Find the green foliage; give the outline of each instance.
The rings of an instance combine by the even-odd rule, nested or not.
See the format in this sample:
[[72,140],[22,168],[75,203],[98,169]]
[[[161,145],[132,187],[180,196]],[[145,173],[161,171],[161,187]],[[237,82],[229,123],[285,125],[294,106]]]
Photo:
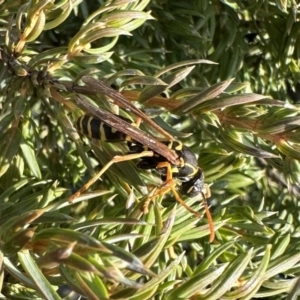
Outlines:
[[[57,288],[65,286],[89,299],[250,299],[255,298],[296,299],[300,257],[299,250],[299,141],[299,79],[298,4],[296,0],[279,1],[167,1],[129,0],[99,1],[5,0],[1,3],[0,72],[0,193],[1,297],[9,299],[69,299]],[[76,104],[77,94],[99,107],[115,112],[111,101],[81,80],[85,75],[98,77],[114,87],[167,131],[182,141],[196,153],[212,193],[208,200],[216,232],[215,242],[208,244],[209,226],[205,217],[198,219],[177,203],[171,193],[151,202],[148,215],[140,211],[149,194],[162,183],[156,174],[138,170],[132,161],[114,164],[91,188],[92,192],[82,194],[69,205],[68,198],[115,155],[125,154],[128,150],[125,143],[111,144],[92,141],[79,135],[72,123],[83,113]],[[198,199],[183,199],[192,209],[205,213]],[[134,114],[121,108],[120,115],[135,119]],[[142,129],[161,138],[144,123]]]

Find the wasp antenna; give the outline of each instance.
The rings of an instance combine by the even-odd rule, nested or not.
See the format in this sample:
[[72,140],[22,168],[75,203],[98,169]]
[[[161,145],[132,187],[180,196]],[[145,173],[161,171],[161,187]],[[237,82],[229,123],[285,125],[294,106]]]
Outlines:
[[208,222],[210,230],[210,237],[209,242],[212,243],[214,241],[215,237],[215,233],[213,221],[212,216],[211,216],[209,208],[207,204],[206,198],[203,192],[201,192],[203,201],[203,204],[205,209],[206,215]]

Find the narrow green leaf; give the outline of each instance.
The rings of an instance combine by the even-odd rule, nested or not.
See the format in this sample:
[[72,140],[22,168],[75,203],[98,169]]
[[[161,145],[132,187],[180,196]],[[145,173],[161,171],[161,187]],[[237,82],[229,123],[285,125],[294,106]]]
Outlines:
[[[97,48],[99,52],[98,54],[93,54],[85,55],[80,53],[80,54],[73,56],[73,59],[76,63],[81,64],[97,64],[103,62],[107,60],[112,56],[113,52],[109,52],[101,53],[100,52],[99,48]],[[85,52],[90,52],[90,50],[89,50]],[[96,51],[95,49],[92,50]]]
[[67,229],[56,228],[50,229],[44,229],[40,231],[34,236],[32,241],[33,243],[38,242],[42,240],[46,240],[50,241],[51,240],[65,244],[66,243],[71,243],[76,241],[77,245],[90,250],[98,251],[106,253],[111,253],[101,242],[94,238],[85,234],[71,230]]
[[[182,104],[172,110],[173,113],[181,115],[191,112],[193,110],[200,110],[199,108],[207,103],[207,100],[209,100],[210,105],[213,100],[210,100],[215,98],[225,90],[230,84],[233,80],[234,79],[230,79],[216,84],[210,87],[203,90],[203,91],[187,100]],[[222,103],[221,99],[217,99],[219,104],[221,101]]]
[[190,66],[192,67],[186,67],[183,69],[178,70],[163,78],[163,83],[164,81],[165,85],[162,84],[153,86],[145,87],[140,94],[138,100],[140,103],[144,103],[151,98],[162,93],[162,92],[168,88],[170,88],[185,78],[194,68],[194,66]]
[[175,217],[175,210],[173,210],[165,223],[161,233],[160,234],[157,238],[155,238],[147,243],[143,244],[143,246],[138,249],[134,251],[134,254],[141,258],[142,261],[149,269],[155,261],[162,250],[169,237],[174,223]]
[[143,285],[143,286],[134,296],[130,297],[131,300],[148,299],[154,294],[158,287],[159,283],[163,282],[163,280],[169,276],[172,271],[174,271],[181,261],[185,253],[181,253],[170,265],[156,276]]
[[[56,18],[51,20],[52,21],[47,21],[44,27],[44,30],[47,30],[52,29],[58,26],[66,20],[69,16],[73,9],[73,4],[71,0],[67,0],[66,2],[65,0],[66,5],[60,5],[60,7],[58,7],[59,13]],[[55,7],[53,7],[52,10],[53,12],[55,9]]]
[[263,278],[266,270],[269,264],[270,259],[270,255],[271,245],[266,246],[266,250],[259,266],[257,269],[246,282],[242,286],[237,288],[236,290],[231,292],[227,292],[225,295],[230,298],[235,299],[253,299],[254,296],[257,291],[263,283]]
[[130,77],[130,78],[123,81],[122,86],[131,85],[131,84],[144,85],[164,86],[168,85],[165,82],[158,78],[156,78],[148,76],[132,76],[134,77]]
[[204,102],[199,104],[198,106],[193,108],[195,111],[204,113],[205,112],[212,111],[232,106],[245,104],[248,103],[256,102],[266,98],[266,96],[257,94],[244,94],[242,95],[234,95],[226,97],[221,97],[216,99],[208,100]]
[[142,274],[150,276],[155,276],[155,274],[150,270],[146,268],[145,267],[138,257],[133,254],[128,252],[121,248],[115,245],[110,244],[105,242],[102,242],[104,246],[112,252],[112,254],[129,263],[126,266],[127,269],[133,270]]
[[42,179],[41,173],[38,162],[37,162],[34,149],[27,143],[23,140],[20,145],[23,155],[31,171],[34,176],[39,179]]
[[14,157],[18,152],[21,142],[22,138],[22,134],[20,130],[17,128],[9,128],[6,133],[6,137],[7,137],[5,145],[1,152],[0,157],[0,177],[5,173],[12,163]]
[[59,300],[61,299],[53,287],[44,276],[39,268],[28,251],[20,252],[19,251],[18,256],[20,261],[27,274],[30,275],[31,278],[35,285],[35,287],[39,292],[41,296],[43,299],[52,300]]
[[226,269],[224,273],[215,281],[209,289],[207,293],[205,293],[202,297],[202,299],[218,299],[227,291],[231,289],[242,274],[250,261],[250,260],[252,256],[252,250],[249,251],[240,255],[234,260],[232,261]]
[[[90,273],[80,272],[80,276],[78,272],[76,278],[78,279],[79,275],[81,279],[81,287],[82,287],[84,291],[86,296],[89,296],[89,299],[94,299],[89,295],[94,295],[95,299],[99,299],[104,300],[109,299],[109,293],[104,283],[99,276]],[[86,287],[90,288],[89,289],[88,292]],[[82,280],[83,281],[85,282],[83,284]]]
[[296,265],[299,262],[300,258],[300,254],[298,253],[294,253],[296,254],[286,254],[277,258],[270,263],[269,267],[264,276],[264,279],[268,279],[279,274],[284,272],[290,268],[291,268]]
[[155,74],[155,77],[160,77],[164,74],[174,69],[184,67],[191,65],[202,64],[219,64],[217,63],[209,60],[203,59],[191,59],[193,60],[188,60],[177,62],[166,67],[161,70]]
[[168,295],[167,300],[178,299],[188,299],[194,295],[203,292],[203,290],[213,282],[223,273],[225,269],[228,265],[228,263],[226,263],[218,267],[212,268],[214,269],[209,269],[190,278],[185,281],[178,287],[173,289],[173,291]]

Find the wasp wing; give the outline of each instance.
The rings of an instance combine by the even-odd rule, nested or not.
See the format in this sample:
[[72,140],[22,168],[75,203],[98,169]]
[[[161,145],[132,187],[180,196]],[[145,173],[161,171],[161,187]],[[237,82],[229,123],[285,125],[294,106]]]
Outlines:
[[130,110],[133,113],[137,116],[141,118],[144,122],[153,127],[156,131],[160,133],[164,136],[169,140],[174,140],[174,138],[157,124],[143,112],[132,104],[129,100],[125,98],[122,94],[105,84],[105,83],[90,76],[83,76],[82,78],[83,82],[90,86],[93,90],[103,93],[116,102],[116,104],[124,109]]
[[91,104],[81,96],[76,95],[76,102],[79,107],[89,114],[99,119],[109,126],[113,127],[129,136],[134,140],[146,146],[150,149],[166,158],[170,163],[177,165],[178,161],[177,162],[178,157],[176,153],[150,135],[115,115],[107,111],[101,109]]

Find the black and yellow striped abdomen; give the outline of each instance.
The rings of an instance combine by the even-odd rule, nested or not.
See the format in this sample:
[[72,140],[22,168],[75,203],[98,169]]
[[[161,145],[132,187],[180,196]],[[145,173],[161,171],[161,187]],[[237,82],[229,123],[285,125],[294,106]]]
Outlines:
[[[82,115],[74,124],[78,131],[87,136],[91,138],[103,141],[112,142],[121,142],[127,140],[127,135],[110,126],[106,125],[105,123],[98,119],[94,117],[86,115]],[[118,117],[129,123],[132,123],[129,119],[119,116]]]

